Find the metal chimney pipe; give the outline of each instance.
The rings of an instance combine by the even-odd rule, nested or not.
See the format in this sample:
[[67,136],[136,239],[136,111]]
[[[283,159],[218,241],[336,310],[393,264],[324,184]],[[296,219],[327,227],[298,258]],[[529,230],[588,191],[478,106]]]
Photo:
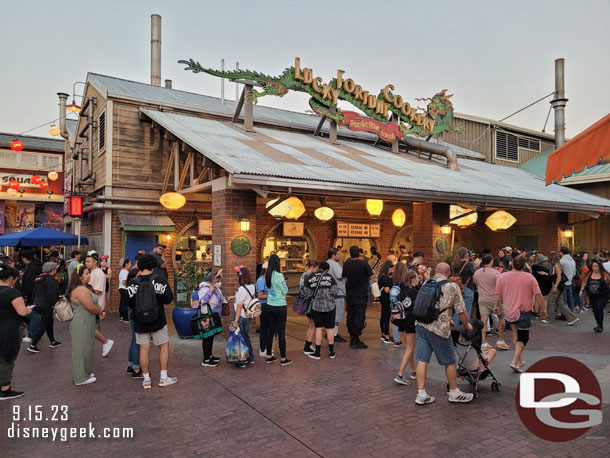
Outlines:
[[152,14],[151,17],[151,85],[161,87],[161,16],[157,14]]
[[58,93],[60,110],[59,122],[60,132],[61,136],[65,139],[69,139],[69,134],[67,129],[66,120],[66,103],[69,96],[67,93],[62,93]]
[[565,143],[565,107],[568,100],[565,97],[565,85],[564,58],[555,59],[555,91],[553,100],[550,102],[554,110],[555,128],[554,126],[555,138],[555,147],[557,148]]
[[172,80],[170,79],[166,79],[165,82],[165,88],[172,89]]

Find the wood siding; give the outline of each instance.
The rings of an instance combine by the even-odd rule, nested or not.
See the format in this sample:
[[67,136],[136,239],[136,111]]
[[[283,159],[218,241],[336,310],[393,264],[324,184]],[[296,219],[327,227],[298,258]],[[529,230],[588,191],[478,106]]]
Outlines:
[[[575,235],[574,246],[577,250],[590,251],[603,248],[607,250],[610,249],[610,215],[605,215],[596,220],[591,220],[590,215],[575,214],[570,214],[569,223],[574,225]],[[593,183],[574,185],[569,186],[569,187],[605,198],[610,198],[610,182]],[[579,221],[587,221],[580,224]]]
[[443,141],[483,154],[485,157],[486,162],[490,162],[491,158],[492,144],[492,133],[487,124],[480,122],[455,117],[452,123],[452,127],[462,126],[465,131],[461,134],[443,134]]

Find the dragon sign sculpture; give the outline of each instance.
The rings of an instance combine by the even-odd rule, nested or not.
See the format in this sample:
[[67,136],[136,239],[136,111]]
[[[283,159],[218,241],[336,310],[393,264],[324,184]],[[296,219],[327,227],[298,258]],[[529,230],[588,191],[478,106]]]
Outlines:
[[[388,141],[396,136],[400,138],[410,134],[421,136],[437,135],[443,132],[452,133],[462,133],[462,126],[452,126],[453,114],[453,107],[446,89],[429,98],[414,99],[428,103],[426,109],[414,108],[399,95],[393,94],[394,86],[389,84],[376,95],[368,92],[350,78],[343,78],[344,70],[337,70],[337,77],[324,84],[321,77],[314,77],[312,69],[300,67],[300,58],[296,57],[294,67],[288,67],[278,76],[271,76],[254,71],[246,70],[222,71],[202,67],[200,63],[191,59],[177,62],[186,65],[185,70],[197,73],[204,73],[231,80],[246,80],[256,82],[262,87],[262,91],[252,90],[246,96],[256,104],[259,97],[270,95],[282,97],[290,90],[299,90],[307,92],[311,96],[309,104],[316,114],[332,119],[341,125],[349,125],[345,114],[352,113],[347,117],[353,121],[355,113],[341,111],[337,106],[338,100],[344,100],[355,106],[375,121],[385,123],[386,127],[377,127],[370,123],[375,129],[387,132],[397,132],[379,138]],[[388,122],[388,111],[399,121],[398,125]],[[393,127],[389,123],[399,128],[399,132]],[[368,118],[360,118],[359,122]]]

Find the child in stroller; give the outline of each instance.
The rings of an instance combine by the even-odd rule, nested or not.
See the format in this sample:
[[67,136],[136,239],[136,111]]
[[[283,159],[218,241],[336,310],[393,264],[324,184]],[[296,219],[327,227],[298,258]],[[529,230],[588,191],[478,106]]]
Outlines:
[[489,366],[496,355],[496,349],[490,348],[484,352],[481,350],[482,340],[482,332],[484,332],[484,323],[480,320],[471,320],[473,331],[466,331],[460,334],[465,340],[460,343],[458,336],[454,336],[453,340],[457,355],[457,373],[460,378],[468,382],[473,388],[472,392],[475,399],[478,398],[478,387],[479,381],[492,377],[491,390],[497,392],[501,391],[501,383],[496,379]]

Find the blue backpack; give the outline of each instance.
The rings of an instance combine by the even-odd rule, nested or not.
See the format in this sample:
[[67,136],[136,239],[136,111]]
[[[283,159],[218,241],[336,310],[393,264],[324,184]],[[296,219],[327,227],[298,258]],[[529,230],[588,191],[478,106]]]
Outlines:
[[442,293],[441,286],[449,281],[445,280],[438,282],[434,280],[430,280],[423,284],[417,295],[413,308],[413,315],[417,321],[426,324],[432,323],[437,320],[440,314],[448,308],[440,309],[439,302]]

